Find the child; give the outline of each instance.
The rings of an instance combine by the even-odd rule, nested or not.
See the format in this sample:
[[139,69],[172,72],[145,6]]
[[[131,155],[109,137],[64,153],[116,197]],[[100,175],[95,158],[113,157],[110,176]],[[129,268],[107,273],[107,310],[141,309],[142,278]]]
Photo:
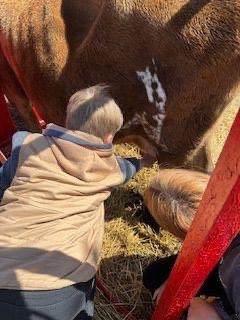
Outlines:
[[[161,170],[145,193],[145,200],[151,213],[160,225],[181,239],[183,240],[191,224],[209,180],[209,175],[193,171],[177,169]],[[193,299],[189,309],[187,319],[192,320],[211,320],[230,319],[233,317],[240,320],[240,267],[240,235],[233,242],[221,261],[209,276],[199,291],[197,296],[204,295],[218,298],[211,304],[198,298]],[[144,270],[143,277],[143,283],[152,293],[154,298],[158,301],[166,284],[168,278],[176,260],[177,256],[172,256],[158,260],[151,264]]]
[[14,135],[12,155],[0,170],[1,201],[0,212],[0,309],[1,319],[12,320],[32,320],[49,319],[53,320],[92,319],[93,313],[93,299],[95,284],[94,280],[101,249],[104,229],[104,202],[110,195],[111,188],[127,181],[149,160],[146,156],[143,160],[131,159],[123,159],[114,155],[112,141],[114,136],[123,124],[123,118],[120,109],[102,85],[76,92],[70,99],[67,109],[66,129],[50,123],[42,134],[32,134],[25,132],[19,132]]

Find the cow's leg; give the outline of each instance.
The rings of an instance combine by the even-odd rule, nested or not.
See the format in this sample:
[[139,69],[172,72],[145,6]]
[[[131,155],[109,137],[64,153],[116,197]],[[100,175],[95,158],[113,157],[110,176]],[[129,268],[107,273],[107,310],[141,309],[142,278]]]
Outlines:
[[0,74],[1,86],[4,93],[10,102],[18,108],[19,112],[24,120],[28,126],[30,131],[35,132],[41,132],[41,127],[32,109],[31,104],[12,69],[11,68],[8,63],[2,52],[0,50]]
[[208,161],[207,154],[205,146],[203,146],[196,151],[198,152],[194,152],[194,153],[191,158],[190,165],[191,168],[194,169],[202,169],[208,171],[207,169],[208,167]]
[[204,171],[210,173],[213,171],[214,167],[214,165],[211,154],[209,150],[208,143],[207,145],[206,140],[204,140],[198,147],[197,149],[190,153],[190,154],[187,159],[186,164],[187,167],[193,170],[197,170]]
[[204,147],[207,160],[206,169],[208,173],[212,173],[213,169],[214,171],[215,166],[212,155],[211,154],[209,148],[210,147],[206,145],[205,147]]

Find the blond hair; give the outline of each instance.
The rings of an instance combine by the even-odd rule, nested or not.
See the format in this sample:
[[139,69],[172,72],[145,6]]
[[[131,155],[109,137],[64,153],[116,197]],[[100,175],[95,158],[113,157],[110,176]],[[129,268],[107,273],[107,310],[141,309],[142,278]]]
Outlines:
[[203,195],[209,180],[210,175],[200,172],[181,169],[163,169],[156,176],[151,183],[149,188],[145,192],[144,199],[150,212],[158,224],[164,229],[170,232],[178,238],[183,240],[190,227]]
[[69,103],[67,107],[66,128],[72,130],[77,130],[94,135],[103,139],[110,134],[114,135],[121,127],[123,123],[123,117],[122,113],[120,109],[116,103],[110,96],[107,91],[107,87],[102,85],[98,85],[82,90],[78,91],[70,98]]

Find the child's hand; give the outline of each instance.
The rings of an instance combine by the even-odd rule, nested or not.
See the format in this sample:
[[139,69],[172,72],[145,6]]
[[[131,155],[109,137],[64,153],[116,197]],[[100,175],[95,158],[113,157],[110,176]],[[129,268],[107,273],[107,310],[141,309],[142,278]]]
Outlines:
[[156,158],[150,155],[146,154],[144,154],[142,159],[140,159],[140,168],[142,169],[144,167],[150,167],[155,163],[156,159]]
[[191,303],[188,311],[188,315],[187,320],[221,320],[221,319],[214,308],[211,304],[205,301],[200,298],[194,298]]

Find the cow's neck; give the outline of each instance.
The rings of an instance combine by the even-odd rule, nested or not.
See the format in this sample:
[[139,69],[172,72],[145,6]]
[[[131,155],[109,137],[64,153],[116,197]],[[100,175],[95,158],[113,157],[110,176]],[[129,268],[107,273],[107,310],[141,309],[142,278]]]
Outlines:
[[[70,52],[63,72],[67,75],[71,74],[71,83],[69,83],[67,78],[63,90],[68,91],[73,91],[72,84],[73,82],[79,85],[77,89],[80,87],[85,87],[87,82],[91,85],[91,84],[99,82],[105,82],[112,83],[112,79],[106,77],[106,66],[109,66],[109,76],[112,75],[112,70],[118,70],[119,61],[116,52],[124,52],[126,58],[128,55],[131,46],[131,39],[134,32],[132,29],[133,24],[140,25],[141,22],[132,13],[136,8],[137,1],[142,2],[139,0],[136,1],[110,0],[103,1],[103,8],[98,12],[100,13],[83,44],[79,42],[79,45],[74,52]],[[89,70],[98,70],[98,72],[93,72],[89,73]],[[136,39],[136,41],[141,41],[142,39]],[[114,51],[115,57],[112,55]],[[140,50],[137,51],[142,54]]]
[[[99,66],[109,66],[116,70],[122,55],[125,54],[125,64],[130,62],[133,69],[135,66],[135,62],[141,61],[141,68],[149,66],[153,58],[159,55],[159,44],[156,40],[156,33],[160,32],[161,24],[163,28],[168,22],[173,14],[177,9],[178,5],[170,9],[168,4],[168,14],[166,14],[165,1],[152,1],[151,8],[151,12],[146,10],[145,0],[99,0],[102,4],[99,14],[84,44],[81,43],[75,53],[75,59],[79,62],[78,77],[79,75],[78,84],[80,79],[84,79],[82,85],[86,85],[86,80],[89,76],[89,83],[93,83],[94,80],[87,70],[100,70]],[[136,63],[136,68],[139,68],[140,63]],[[72,61],[69,61],[69,66],[73,65]],[[80,63],[84,60],[84,66]],[[76,70],[72,70],[72,73],[76,73]],[[164,38],[161,33],[161,40]],[[114,52],[115,57],[110,53]],[[95,3],[97,0],[91,0]]]

